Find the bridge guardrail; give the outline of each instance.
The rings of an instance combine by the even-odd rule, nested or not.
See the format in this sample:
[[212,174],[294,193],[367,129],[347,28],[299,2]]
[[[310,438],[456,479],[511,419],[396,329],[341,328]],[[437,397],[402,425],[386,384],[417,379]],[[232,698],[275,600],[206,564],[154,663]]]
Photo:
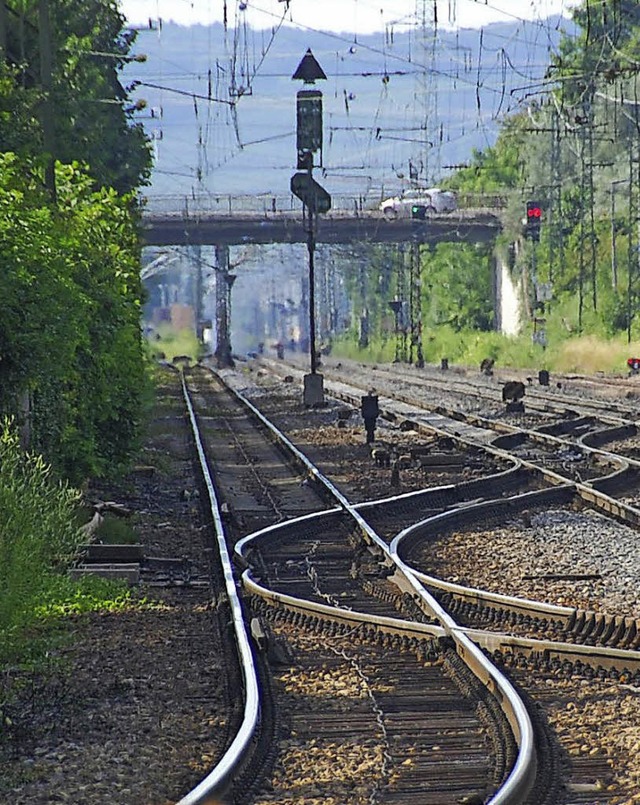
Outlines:
[[[205,196],[194,198],[182,196],[148,196],[143,198],[145,212],[153,214],[174,213],[189,216],[220,214],[227,215],[236,213],[263,214],[267,216],[271,214],[298,213],[303,209],[299,199],[292,194],[283,195],[271,194],[247,195],[226,195]],[[368,196],[332,195],[332,211],[355,213],[377,209],[378,201]]]
[[[190,197],[182,195],[150,195],[141,197],[145,212],[152,215],[173,214],[194,217],[201,215],[244,213],[268,216],[285,213],[301,213],[302,205],[298,198],[290,194],[274,194],[238,195],[225,194]],[[332,203],[331,212],[338,213],[342,212],[355,215],[377,211],[382,198],[381,194],[366,193],[361,195],[347,194],[332,194]],[[475,194],[458,194],[458,205],[460,210],[475,209],[501,209],[507,204],[504,196]]]

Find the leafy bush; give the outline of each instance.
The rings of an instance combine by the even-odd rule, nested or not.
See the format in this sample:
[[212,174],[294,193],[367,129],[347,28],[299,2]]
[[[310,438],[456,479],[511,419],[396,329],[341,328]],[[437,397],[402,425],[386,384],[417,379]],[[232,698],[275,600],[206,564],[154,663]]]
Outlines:
[[0,425],[0,653],[0,661],[19,646],[27,630],[36,621],[36,608],[45,601],[58,584],[57,578],[71,563],[78,545],[82,540],[74,521],[74,513],[81,495],[65,483],[57,482],[52,479],[50,467],[46,465],[41,457],[23,453],[16,433],[11,422],[5,418]]
[[32,445],[60,475],[78,484],[90,476],[116,472],[129,458],[137,445],[146,379],[140,328],[141,281],[139,275],[139,239],[130,199],[118,197],[112,190],[94,191],[90,178],[76,165],[58,166],[58,206],[54,209],[43,196],[33,166],[20,161],[14,154],[0,154],[0,413],[14,414],[29,404]]

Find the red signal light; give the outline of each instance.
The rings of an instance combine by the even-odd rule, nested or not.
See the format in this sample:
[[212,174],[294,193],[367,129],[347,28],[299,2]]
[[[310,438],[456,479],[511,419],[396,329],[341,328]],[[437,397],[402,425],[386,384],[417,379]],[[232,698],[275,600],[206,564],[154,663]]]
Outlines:
[[533,241],[538,242],[540,238],[541,225],[542,219],[542,208],[540,202],[534,201],[526,201],[526,217],[524,222],[525,226],[525,237],[530,237]]

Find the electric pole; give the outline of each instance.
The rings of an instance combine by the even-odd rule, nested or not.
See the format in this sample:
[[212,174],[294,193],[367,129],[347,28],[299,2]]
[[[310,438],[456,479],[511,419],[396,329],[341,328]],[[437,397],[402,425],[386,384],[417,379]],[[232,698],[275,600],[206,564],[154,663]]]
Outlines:
[[[55,205],[57,198],[55,172],[55,130],[54,126],[52,93],[53,83],[53,65],[50,22],[48,0],[39,0],[38,5],[39,29],[40,64],[40,78],[43,94],[43,99],[41,109],[41,122],[43,134],[43,143],[46,157],[45,168],[45,184]],[[0,1],[4,10],[4,0]]]

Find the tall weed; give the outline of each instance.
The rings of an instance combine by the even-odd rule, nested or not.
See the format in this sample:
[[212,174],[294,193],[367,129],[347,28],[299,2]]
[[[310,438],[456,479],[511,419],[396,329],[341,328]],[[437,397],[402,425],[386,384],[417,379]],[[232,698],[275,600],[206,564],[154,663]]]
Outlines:
[[[423,337],[424,358],[426,362],[437,366],[444,357],[448,358],[449,364],[477,368],[484,358],[494,358],[497,368],[516,368],[532,370],[545,369],[560,372],[594,373],[598,372],[624,374],[628,373],[627,358],[640,356],[640,342],[627,343],[625,334],[612,338],[571,334],[556,327],[548,329],[548,346],[545,350],[538,344],[534,344],[530,332],[515,337],[496,332],[464,331],[459,332],[447,327],[439,327],[428,331]],[[337,358],[342,357],[371,362],[382,361],[389,362],[393,361],[394,339],[386,340],[383,351],[376,337],[372,337],[368,349],[362,349],[347,338],[335,339],[332,355]]]
[[66,484],[53,479],[50,468],[40,456],[24,453],[12,421],[6,418],[0,422],[0,663],[18,647],[28,629],[37,619],[36,610],[56,586],[57,575],[69,565],[82,538],[77,529],[74,516],[81,494]]

